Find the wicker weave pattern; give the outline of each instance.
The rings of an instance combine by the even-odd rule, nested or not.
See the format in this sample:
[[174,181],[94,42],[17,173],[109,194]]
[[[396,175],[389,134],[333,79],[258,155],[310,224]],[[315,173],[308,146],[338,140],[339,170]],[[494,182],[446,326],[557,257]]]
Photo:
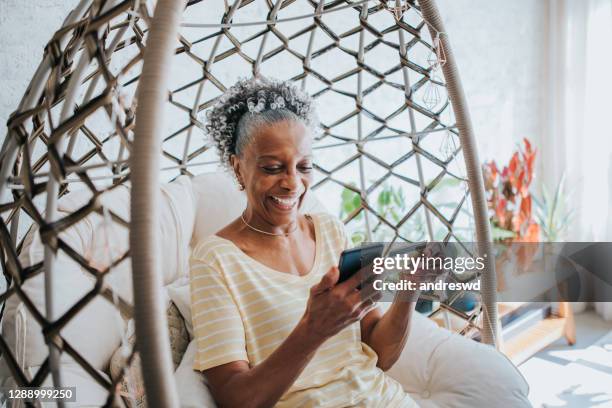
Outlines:
[[[402,1],[399,10],[394,2],[365,2],[293,0],[278,2],[248,0],[231,3],[213,2],[190,1],[185,12],[186,22],[178,39],[167,104],[168,124],[163,142],[163,178],[169,180],[180,174],[196,174],[216,167],[216,154],[203,135],[204,112],[238,76],[263,75],[296,81],[317,100],[323,127],[315,142],[317,171],[314,187],[338,211],[342,190],[355,193],[361,201],[344,219],[350,232],[364,232],[368,239],[473,241],[469,195],[458,134],[442,76],[433,74],[430,59],[435,47],[417,3]],[[151,5],[144,1],[83,1],[47,45],[44,59],[23,100],[7,124],[8,132],[2,150],[0,241],[3,249],[2,270],[12,283],[0,300],[17,295],[40,325],[51,346],[71,355],[96,381],[109,390],[108,405],[112,405],[119,378],[110,384],[60,335],[63,326],[96,296],[102,296],[129,313],[131,305],[116,295],[102,280],[112,267],[130,256],[123,252],[104,267],[93,265],[61,239],[59,234],[95,212],[108,218],[109,222],[128,228],[130,222],[100,204],[100,195],[130,180],[129,156],[132,145],[138,81],[151,18]],[[44,271],[43,263],[24,266],[18,260],[25,231],[32,223],[38,226],[52,265],[56,250],[72,257],[96,282],[95,288],[65,314],[48,319],[46,311],[36,309],[21,288],[25,281]],[[51,359],[30,379],[18,364],[4,339],[0,336],[0,348],[18,384],[39,386],[50,373]],[[56,197],[83,187],[91,192],[90,202],[69,216],[58,216]],[[401,187],[406,201],[394,218],[377,203],[382,190]],[[453,298],[440,305],[465,321],[464,335],[480,330],[480,308],[468,315],[452,308]],[[295,17],[315,13],[319,16],[284,21]]]

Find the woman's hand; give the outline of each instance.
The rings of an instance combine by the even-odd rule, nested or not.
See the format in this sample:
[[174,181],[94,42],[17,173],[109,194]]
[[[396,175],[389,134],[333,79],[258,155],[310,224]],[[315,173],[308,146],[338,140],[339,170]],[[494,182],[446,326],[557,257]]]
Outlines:
[[336,334],[349,325],[362,319],[368,312],[374,308],[379,297],[379,293],[370,289],[371,285],[366,285],[362,290],[356,289],[362,282],[362,270],[340,284],[336,284],[339,278],[339,269],[334,266],[322,277],[321,281],[310,289],[310,294],[302,321],[306,327],[311,340],[317,343],[321,343],[330,337]]

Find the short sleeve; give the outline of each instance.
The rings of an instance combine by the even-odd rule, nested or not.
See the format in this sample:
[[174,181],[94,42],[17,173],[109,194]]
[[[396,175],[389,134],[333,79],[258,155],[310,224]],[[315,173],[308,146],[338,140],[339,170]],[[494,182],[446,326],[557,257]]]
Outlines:
[[194,330],[194,336],[197,346],[197,352],[193,368],[200,371],[231,362],[241,360],[248,361],[245,342],[245,333],[243,323],[237,306],[227,285],[226,281],[218,269],[196,258],[191,258],[190,282],[192,313],[192,319]]
[[347,233],[344,223],[336,217],[326,212],[322,212],[316,214],[322,234],[326,235],[326,241],[328,242],[333,253],[338,255],[343,251],[352,247],[352,243]]
[[352,243],[348,236],[348,234],[346,230],[346,228],[343,222],[336,218],[332,217],[334,221],[335,227],[336,230],[342,244],[342,250],[348,249],[352,247]]

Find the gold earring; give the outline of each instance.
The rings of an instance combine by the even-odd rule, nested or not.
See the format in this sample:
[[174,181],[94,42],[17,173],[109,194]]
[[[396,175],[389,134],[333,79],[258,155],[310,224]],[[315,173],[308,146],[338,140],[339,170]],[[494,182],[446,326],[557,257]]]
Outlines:
[[246,188],[245,187],[243,183],[240,179],[238,175],[234,173],[235,179],[237,181],[239,190],[242,191]]

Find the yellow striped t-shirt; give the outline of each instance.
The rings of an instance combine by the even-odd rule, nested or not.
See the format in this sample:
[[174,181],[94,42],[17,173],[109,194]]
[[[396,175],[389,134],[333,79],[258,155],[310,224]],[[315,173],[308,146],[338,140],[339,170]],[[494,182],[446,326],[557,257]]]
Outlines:
[[[194,369],[203,370],[242,359],[254,366],[266,359],[287,337],[303,315],[311,287],[316,284],[332,265],[337,265],[340,252],[348,245],[342,222],[328,214],[320,213],[311,215],[315,228],[316,249],[314,265],[308,274],[299,276],[274,270],[244,253],[230,241],[214,235],[205,239],[193,249],[191,263],[191,289],[192,317],[197,347]],[[370,347],[361,341],[360,324],[356,322],[323,343],[298,378],[278,403],[276,407],[413,407],[417,405],[398,383],[376,367],[377,355]]]

